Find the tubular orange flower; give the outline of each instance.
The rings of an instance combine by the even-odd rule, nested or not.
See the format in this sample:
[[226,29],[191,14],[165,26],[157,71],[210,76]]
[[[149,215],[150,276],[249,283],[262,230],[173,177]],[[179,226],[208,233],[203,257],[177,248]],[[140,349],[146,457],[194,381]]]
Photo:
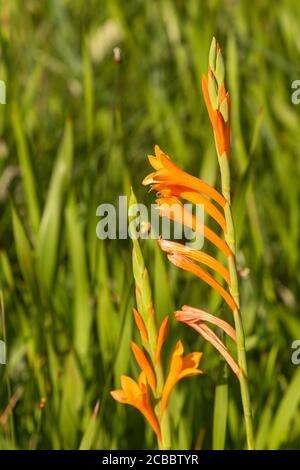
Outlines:
[[194,274],[203,280],[217,291],[219,292],[233,312],[237,307],[234,300],[230,294],[206,271],[196,264],[184,256],[176,253],[174,254],[168,255],[168,259],[175,265],[185,270]]
[[178,341],[175,347],[172,357],[171,361],[170,370],[163,389],[161,401],[162,401],[162,408],[163,412],[166,410],[168,401],[170,396],[171,392],[178,381],[186,377],[197,375],[203,373],[203,371],[197,369],[202,355],[200,352],[196,352],[183,356],[184,350],[182,343]]
[[169,197],[173,195],[190,202],[196,204],[204,206],[204,210],[217,222],[224,231],[226,230],[226,222],[224,216],[219,209],[217,209],[215,205],[209,201],[207,197],[187,187],[176,185],[168,185],[164,183],[152,185],[151,189],[157,191],[160,196],[165,197]]
[[122,389],[113,391],[110,392],[113,398],[117,401],[124,404],[128,404],[138,409],[144,416],[156,434],[159,441],[161,441],[161,432],[159,424],[157,418],[154,413],[153,409],[148,397],[147,388],[147,384],[145,374],[141,372],[138,383],[137,383],[131,378],[127,376],[121,376],[121,383]]
[[163,239],[159,239],[158,242],[161,249],[169,254],[179,254],[183,255],[187,258],[197,261],[209,267],[222,276],[229,286],[230,284],[230,275],[228,270],[219,262],[216,259],[202,251],[194,249],[188,246],[175,242]]
[[224,208],[225,203],[225,199],[218,191],[207,183],[185,172],[170,159],[170,157],[163,152],[157,144],[155,147],[155,157],[150,155],[148,157],[151,165],[156,171],[150,174],[143,180],[143,184],[146,185],[158,183],[162,183],[187,187],[193,190],[206,195],[217,202]]

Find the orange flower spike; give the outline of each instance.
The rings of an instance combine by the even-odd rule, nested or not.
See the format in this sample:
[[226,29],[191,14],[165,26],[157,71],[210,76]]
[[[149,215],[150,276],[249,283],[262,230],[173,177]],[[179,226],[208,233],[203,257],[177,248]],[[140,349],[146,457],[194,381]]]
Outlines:
[[159,330],[156,348],[155,357],[155,361],[158,365],[160,362],[160,356],[161,350],[165,340],[168,328],[169,320],[169,316],[167,316],[163,321],[161,325]]
[[148,398],[147,388],[145,376],[142,372],[139,378],[139,382],[138,384],[131,378],[127,376],[121,376],[121,382],[122,390],[116,390],[109,392],[115,400],[119,402],[124,404],[128,404],[134,407],[140,411],[144,416],[156,434],[159,441],[161,441],[161,433],[159,424]]
[[148,342],[148,333],[146,329],[145,325],[141,317],[138,312],[135,308],[133,308],[133,312],[136,325],[140,333],[143,342],[147,344]]
[[144,352],[132,341],[131,343],[131,347],[136,360],[141,369],[144,373],[151,388],[153,392],[155,392],[156,386],[156,377],[152,366],[148,360]]
[[164,386],[161,399],[162,409],[163,413],[166,410],[169,398],[172,391],[177,382],[183,378],[201,374],[204,372],[197,369],[202,355],[203,354],[199,352],[195,352],[183,357],[184,349],[182,344],[179,340],[176,345],[172,356],[170,368],[169,373]]

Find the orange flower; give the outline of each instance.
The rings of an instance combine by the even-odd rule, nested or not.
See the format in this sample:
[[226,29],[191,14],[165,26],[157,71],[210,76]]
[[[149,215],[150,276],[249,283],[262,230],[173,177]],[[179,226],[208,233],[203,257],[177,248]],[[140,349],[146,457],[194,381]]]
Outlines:
[[170,157],[163,152],[157,144],[155,147],[155,156],[149,155],[148,158],[151,165],[156,171],[150,174],[143,180],[143,184],[146,185],[162,184],[167,186],[173,185],[188,188],[191,190],[204,194],[218,203],[223,207],[225,206],[225,199],[218,191],[207,183],[185,172],[170,159]]
[[138,384],[131,378],[127,376],[121,376],[121,383],[122,389],[113,391],[110,392],[113,398],[117,401],[124,404],[128,404],[138,409],[144,416],[156,434],[159,441],[161,441],[161,433],[159,424],[157,418],[154,413],[153,409],[148,397],[147,387],[147,383],[146,378],[144,373],[142,372],[139,377]]
[[197,369],[202,355],[202,353],[198,352],[194,352],[187,355],[183,357],[184,349],[182,344],[179,340],[175,347],[172,357],[171,361],[170,370],[164,386],[161,399],[163,413],[166,410],[168,401],[172,390],[178,381],[186,377],[189,377],[203,373],[203,371]]

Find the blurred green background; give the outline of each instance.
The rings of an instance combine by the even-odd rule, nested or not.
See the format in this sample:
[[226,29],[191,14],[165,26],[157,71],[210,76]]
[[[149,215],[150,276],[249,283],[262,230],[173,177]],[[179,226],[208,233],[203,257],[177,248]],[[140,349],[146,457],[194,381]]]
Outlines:
[[[300,338],[299,295],[299,245],[300,107],[291,103],[291,83],[300,77],[300,3],[296,0],[267,1],[135,0],[1,0],[0,5],[0,79],[7,83],[6,105],[0,105],[0,281],[4,299],[8,365],[0,365],[0,448],[103,449],[155,448],[155,438],[135,409],[115,403],[108,391],[119,386],[120,374],[137,375],[138,370],[129,349],[131,337],[138,338],[130,310],[134,302],[130,241],[101,241],[96,239],[96,207],[103,202],[116,203],[120,194],[127,194],[132,184],[139,201],[150,203],[154,198],[140,183],[150,169],[146,158],[156,143],[189,172],[219,187],[218,170],[212,135],[201,92],[201,74],[206,71],[209,46],[214,34],[222,45],[226,66],[226,82],[232,98],[232,160],[234,212],[238,236],[238,263],[241,270],[241,286],[257,447],[261,449],[300,448],[300,366],[291,364],[292,342]],[[219,354],[187,327],[173,322],[165,351],[167,357],[177,338],[182,338],[188,350],[204,350],[201,366],[208,375],[181,382],[170,401],[174,448],[212,448],[214,394],[219,370]],[[144,241],[142,247],[150,274],[158,320],[186,303],[232,320],[217,296],[202,282],[168,264],[153,241]],[[226,448],[243,448],[245,441],[238,384],[233,376],[230,380]],[[113,48],[120,47],[122,62],[114,60]],[[46,396],[47,404],[41,411],[40,402]],[[5,338],[2,317],[0,339]],[[91,413],[100,399],[99,412]]]

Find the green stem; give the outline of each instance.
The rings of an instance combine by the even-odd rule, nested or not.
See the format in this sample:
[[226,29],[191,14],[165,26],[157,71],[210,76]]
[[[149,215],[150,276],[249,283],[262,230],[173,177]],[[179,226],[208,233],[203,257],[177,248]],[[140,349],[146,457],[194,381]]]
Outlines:
[[223,156],[219,156],[219,162],[221,173],[222,189],[222,193],[226,201],[224,209],[226,224],[226,228],[225,239],[232,252],[228,259],[230,278],[230,292],[238,308],[233,311],[237,340],[237,353],[238,363],[241,371],[239,378],[244,416],[247,440],[247,446],[250,451],[255,449],[254,441],[253,424],[247,372],[247,363],[245,347],[245,338],[240,308],[238,279],[235,256],[236,249],[235,244],[235,231],[232,216],[231,208],[230,185],[230,171],[228,158],[226,154],[221,155]]

